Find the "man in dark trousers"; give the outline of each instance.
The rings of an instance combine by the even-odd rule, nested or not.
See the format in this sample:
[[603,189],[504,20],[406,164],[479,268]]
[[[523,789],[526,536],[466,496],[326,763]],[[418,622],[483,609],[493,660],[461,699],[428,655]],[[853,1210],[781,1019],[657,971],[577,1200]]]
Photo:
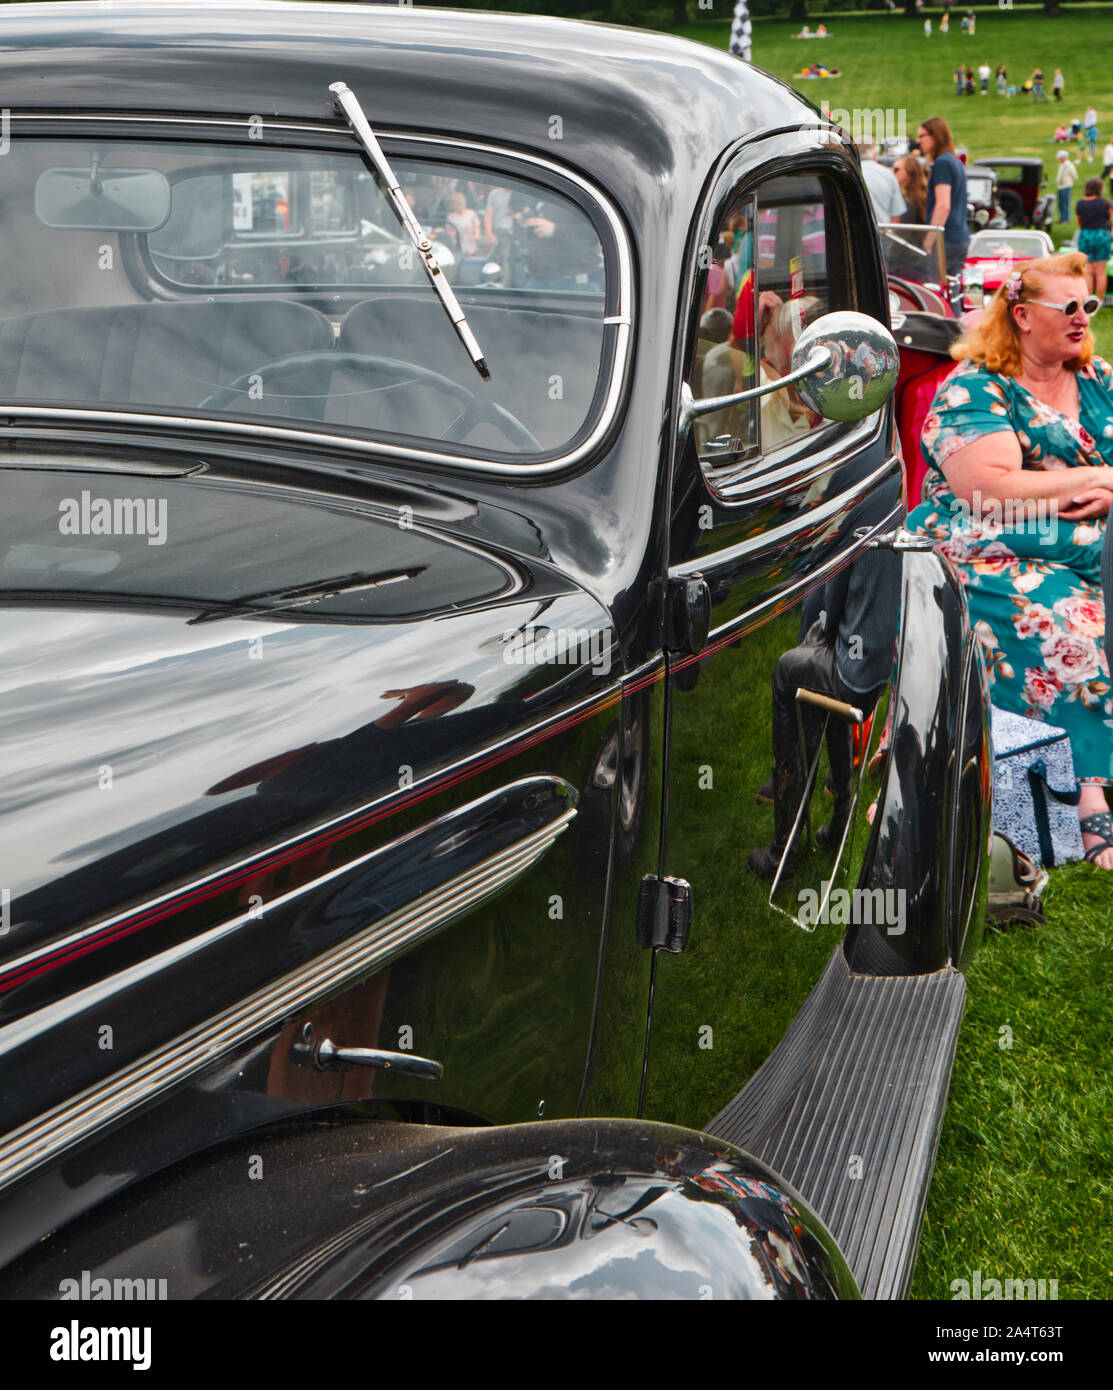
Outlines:
[[[752,850],[747,860],[752,871],[761,878],[772,879],[786,850],[804,792],[808,769],[815,759],[825,720],[829,720],[827,738],[834,793],[834,809],[831,821],[816,834],[820,846],[837,845],[850,814],[852,778],[852,737],[849,723],[809,703],[801,703],[805,745],[802,758],[796,711],[796,691],[800,687],[859,709],[865,717],[874,707],[891,676],[898,630],[901,586],[901,556],[888,548],[868,549],[805,600],[802,617],[803,640],[780,657],[774,669],[772,699],[774,840],[770,848]],[[847,531],[867,523],[869,501],[855,510]],[[786,872],[794,869],[798,846],[794,841],[786,860]]]

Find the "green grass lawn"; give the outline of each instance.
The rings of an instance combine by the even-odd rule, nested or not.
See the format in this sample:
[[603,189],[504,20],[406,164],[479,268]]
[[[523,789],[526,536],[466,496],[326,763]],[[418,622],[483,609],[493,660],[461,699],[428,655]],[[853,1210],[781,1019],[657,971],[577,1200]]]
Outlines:
[[[947,38],[938,35],[938,12],[933,17],[934,36],[925,39],[921,21],[885,12],[863,17],[821,16],[833,34],[820,42],[789,38],[801,25],[773,19],[754,23],[753,62],[793,84],[811,102],[846,109],[889,110],[895,123],[903,116],[907,134],[913,138],[920,120],[941,115],[951,127],[957,144],[966,146],[971,155],[1044,155],[1050,169],[1055,159],[1054,130],[1059,121],[1082,116],[1087,104],[1095,105],[1103,144],[1113,130],[1113,15],[1092,10],[1068,12],[1055,21],[1044,18],[1040,12],[979,8],[975,39],[968,38],[954,22]],[[994,71],[1003,62],[1017,88],[1038,64],[1044,69],[1048,96],[1054,68],[1062,68],[1066,83],[1063,103],[1033,103],[1030,97],[998,98],[992,80],[990,96],[955,97],[953,73],[959,61],[976,69],[984,59]],[[729,42],[729,22],[694,24],[677,32],[724,49]],[[793,75],[816,60],[841,71],[837,79],[806,80]],[[1102,171],[1083,160],[1081,173]]]
[[1060,1299],[1108,1298],[1113,1290],[1113,1247],[1109,1216],[1113,1174],[1113,1088],[1109,1066],[1109,1039],[1113,1030],[1113,895],[1102,870],[1076,865],[1053,871],[1046,897],[1047,923],[1043,927],[991,930],[969,973],[967,1008],[912,1292],[918,1298],[951,1298],[950,1281],[971,1276],[1057,1279]]
[[[982,1277],[1057,1279],[1059,1299],[1113,1297],[1113,1144],[1109,1042],[1113,1027],[1113,877],[1085,864],[1052,872],[1045,927],[991,931],[970,972],[967,1009],[912,1293],[917,1298],[951,1298],[951,1282],[982,1270]],[[971,154],[1035,154],[1054,164],[1053,127],[1095,105],[1104,142],[1113,131],[1113,16],[1089,9],[1046,20],[1038,13],[979,8],[976,39],[967,39],[955,21],[948,37],[924,37],[921,22],[894,15],[823,17],[834,36],[821,42],[792,41],[797,24],[762,20],[754,25],[754,61],[784,79],[815,59],[842,70],[839,80],[795,82],[807,99],[850,110],[889,108],[912,136],[923,117],[942,115]],[[1030,100],[954,96],[952,72],[959,60],[976,68],[983,59],[993,68],[1004,61],[1012,79],[1024,79],[1038,63],[1044,68],[1048,90],[1056,65],[1066,77],[1066,101],[1033,106]],[[1113,359],[1113,309],[1104,309],[1093,324],[1099,352]],[[726,48],[729,23],[690,25],[687,36]],[[1101,169],[1082,160],[1082,177]],[[1057,244],[1070,233],[1057,227]]]

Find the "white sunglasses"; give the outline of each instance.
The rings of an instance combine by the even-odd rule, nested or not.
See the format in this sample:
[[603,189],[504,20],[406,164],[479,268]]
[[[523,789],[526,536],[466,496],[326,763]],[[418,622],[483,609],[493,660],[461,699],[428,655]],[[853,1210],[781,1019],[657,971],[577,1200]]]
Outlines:
[[1025,303],[1059,310],[1069,317],[1073,316],[1080,308],[1090,318],[1098,311],[1101,302],[1097,296],[1090,296],[1083,300],[1072,299],[1063,304],[1056,304],[1045,301],[1033,300],[1024,301]]

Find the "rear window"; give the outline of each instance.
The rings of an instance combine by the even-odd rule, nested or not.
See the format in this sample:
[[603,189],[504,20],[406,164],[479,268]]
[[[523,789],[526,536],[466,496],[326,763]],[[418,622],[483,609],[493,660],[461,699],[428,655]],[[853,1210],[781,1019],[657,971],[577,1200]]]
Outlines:
[[14,140],[6,159],[0,227],[9,264],[21,267],[0,285],[0,397],[14,403],[152,413],[304,429],[462,455],[520,460],[563,455],[590,434],[609,396],[615,364],[616,255],[605,217],[582,192],[494,162],[419,159],[387,149],[391,164],[484,353],[492,378],[483,382],[445,314],[378,183],[358,155],[253,144]]

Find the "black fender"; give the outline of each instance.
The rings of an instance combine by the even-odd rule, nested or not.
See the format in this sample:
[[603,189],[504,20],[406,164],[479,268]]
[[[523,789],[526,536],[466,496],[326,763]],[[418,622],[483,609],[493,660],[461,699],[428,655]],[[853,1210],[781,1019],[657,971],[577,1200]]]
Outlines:
[[137,1297],[138,1280],[151,1298],[344,1299],[494,1298],[856,1299],[858,1290],[832,1238],[791,1188],[761,1163],[725,1142],[683,1129],[633,1120],[572,1120],[479,1129],[462,1129],[345,1119],[338,1114],[313,1128],[251,1136],[131,1188],[59,1231],[0,1274],[0,1296],[44,1299]]
[[[992,816],[992,758],[989,734],[989,690],[977,642],[971,630],[962,585],[951,565],[930,549],[904,549],[897,685],[890,699],[891,737],[875,818],[858,886],[903,891],[900,933],[885,924],[856,923],[849,928],[843,950],[853,973],[899,975],[930,973],[950,965],[962,968],[978,945],[984,923]],[[894,547],[916,546],[919,538],[899,533]]]

